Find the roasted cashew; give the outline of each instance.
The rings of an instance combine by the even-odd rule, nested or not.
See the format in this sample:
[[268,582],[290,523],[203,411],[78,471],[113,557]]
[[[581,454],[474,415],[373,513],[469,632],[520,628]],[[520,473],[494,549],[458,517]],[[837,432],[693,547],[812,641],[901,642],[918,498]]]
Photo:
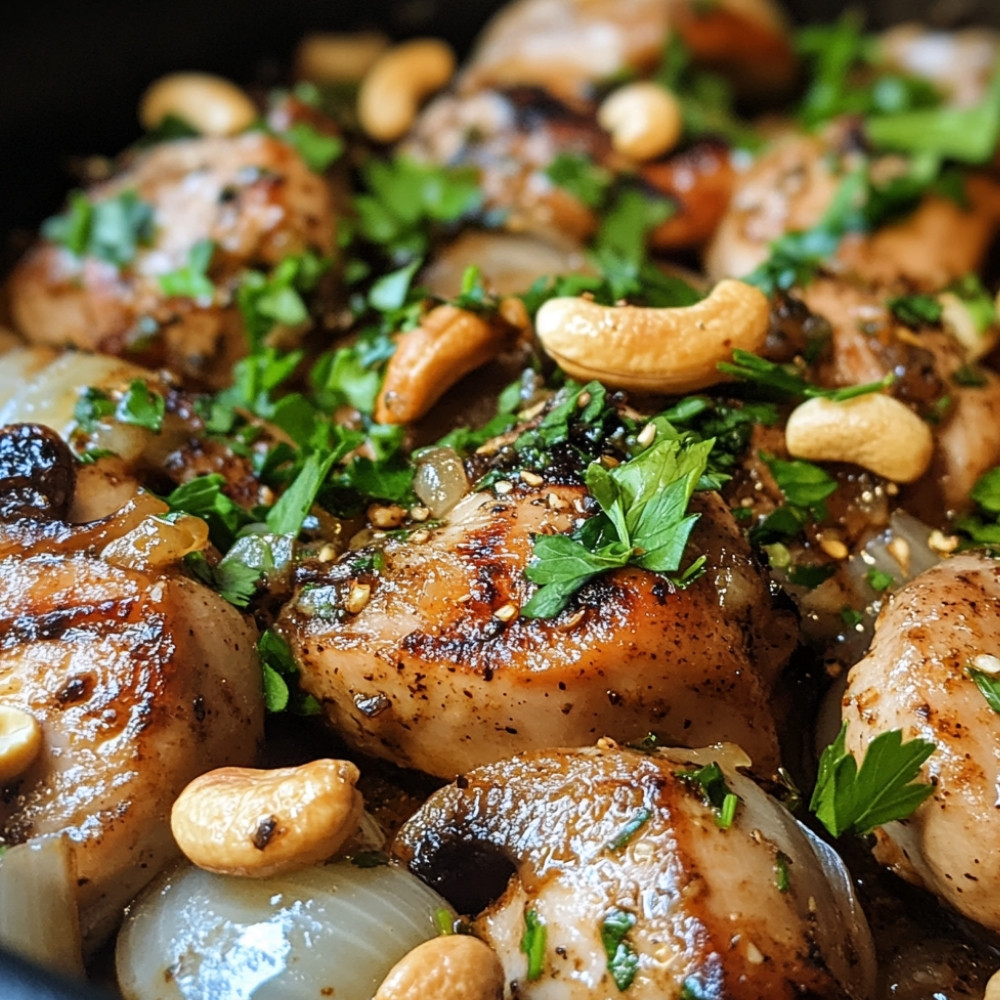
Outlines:
[[652,160],[668,152],[676,146],[681,137],[683,126],[681,106],[674,94],[664,87],[649,81],[641,81],[624,85],[611,93],[600,105],[597,115],[599,125],[611,134],[615,150],[638,161]]
[[145,129],[156,129],[167,116],[177,116],[203,135],[212,136],[234,135],[248,128],[257,117],[257,110],[253,102],[243,90],[228,80],[211,74],[185,72],[166,75],[152,83],[140,99],[139,118]]
[[424,416],[445,391],[468,373],[514,345],[527,323],[527,315],[517,316],[504,302],[500,314],[489,318],[451,305],[438,305],[424,316],[419,326],[399,335],[395,352],[389,362],[374,413],[377,422],[385,424],[405,424]]
[[479,939],[462,933],[431,938],[407,953],[390,971],[376,992],[373,1000],[429,1000],[433,998],[452,1000],[501,1000],[504,987],[504,972],[500,960],[491,947]]
[[691,306],[672,308],[648,308],[633,306],[603,306],[582,298],[554,298],[545,303],[536,316],[536,332],[547,353],[570,375],[581,380],[595,379],[613,386],[636,391],[678,393],[694,391],[725,380],[717,368],[718,363],[729,360],[735,348],[755,352],[762,348],[768,331],[769,307],[767,296],[753,286],[734,280],[721,281],[707,298]]
[[423,100],[448,83],[454,73],[456,62],[452,49],[440,39],[413,39],[392,48],[378,58],[364,77],[358,94],[357,115],[362,129],[372,138],[381,142],[392,142],[402,137],[412,124]]
[[352,33],[340,33],[318,32],[307,35],[298,46],[295,59],[296,73],[302,79],[319,83],[354,82],[362,79],[375,62],[389,46],[389,39],[378,30]]
[[42,732],[39,723],[32,715],[12,706],[2,705],[0,709],[0,784],[8,782],[24,773],[36,759],[42,748]]
[[893,397],[879,393],[873,393],[838,402],[824,398],[813,398],[799,405],[790,415],[785,429],[787,450],[793,457],[816,461],[840,461],[858,465],[890,480],[905,483],[913,482],[926,472],[930,464],[934,446],[932,433],[927,424],[903,403]]
[[268,770],[226,767],[210,771],[191,782],[176,800],[171,813],[171,828],[178,845],[190,861],[204,869],[223,874],[261,877],[319,862],[329,857],[357,830],[363,810],[363,800],[355,785],[360,773],[354,763],[323,758],[297,767]]

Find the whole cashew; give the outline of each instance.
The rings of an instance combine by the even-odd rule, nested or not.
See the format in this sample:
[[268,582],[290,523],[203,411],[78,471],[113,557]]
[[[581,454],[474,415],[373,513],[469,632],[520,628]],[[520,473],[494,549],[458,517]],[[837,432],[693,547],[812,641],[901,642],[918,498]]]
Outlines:
[[183,120],[203,135],[214,136],[234,135],[248,128],[258,116],[253,102],[243,90],[228,80],[211,74],[183,72],[166,75],[152,83],[140,99],[139,118],[145,128],[154,129],[168,116],[172,115]]
[[42,732],[39,722],[32,716],[23,710],[3,704],[0,708],[0,783],[8,782],[24,773],[36,759],[42,747]]
[[517,300],[507,300],[501,306],[500,314],[489,318],[451,305],[441,305],[429,311],[418,326],[401,334],[394,353],[388,364],[382,388],[376,403],[375,420],[386,425],[407,423],[423,416],[446,391],[468,373],[514,345],[528,322],[526,313],[521,315],[506,305]]
[[441,40],[426,38],[412,40],[391,48],[377,59],[362,81],[358,96],[357,112],[360,125],[371,138],[381,142],[392,142],[402,137],[414,121],[419,107],[425,98],[448,83],[454,73],[456,62],[452,49]]
[[657,84],[647,80],[628,84],[615,90],[603,101],[598,110],[598,123],[611,134],[615,149],[636,160],[643,161],[654,159],[668,152],[676,146],[682,135],[683,121],[680,103],[673,93]]
[[357,829],[363,810],[363,799],[355,787],[360,772],[352,762],[322,759],[298,766],[271,770],[225,767],[210,771],[191,782],[176,800],[171,813],[171,828],[178,845],[190,861],[204,869],[218,873],[260,877],[312,864],[330,857]]
[[430,939],[407,953],[391,970],[376,992],[373,1000],[428,1000],[432,998],[446,998],[450,1000],[499,1000],[503,996],[504,974],[501,962],[491,947],[478,938],[462,934],[454,934]]
[[891,480],[904,483],[913,482],[926,472],[930,464],[934,446],[933,436],[927,424],[903,403],[888,395],[873,393],[838,402],[824,398],[813,398],[798,406],[789,417],[786,427],[786,445],[790,455],[808,460],[850,462]]
[[304,37],[300,43],[296,52],[295,63],[297,76],[306,80],[319,83],[354,82],[360,80],[389,46],[389,39],[379,31],[365,31],[353,33],[314,32]]
[[735,348],[756,352],[764,345],[768,328],[769,306],[766,295],[753,286],[734,280],[721,281],[706,299],[691,306],[672,308],[648,308],[633,306],[603,306],[582,298],[554,298],[545,303],[536,316],[536,332],[547,353],[570,375],[581,380],[597,379],[609,385],[636,391],[678,393],[694,391],[725,380],[717,368],[718,363],[729,360]]

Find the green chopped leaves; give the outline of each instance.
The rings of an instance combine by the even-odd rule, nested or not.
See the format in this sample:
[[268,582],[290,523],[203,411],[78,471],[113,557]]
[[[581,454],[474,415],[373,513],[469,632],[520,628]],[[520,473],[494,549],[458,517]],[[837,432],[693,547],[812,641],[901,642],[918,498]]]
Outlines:
[[784,893],[788,892],[790,885],[789,869],[790,859],[783,852],[778,851],[775,858],[774,867],[774,878],[775,886],[779,892]]
[[74,408],[74,418],[80,431],[88,434],[94,432],[100,425],[112,420],[125,424],[142,427],[158,434],[162,428],[166,405],[164,398],[153,390],[141,379],[133,379],[125,391],[113,395],[94,387],[83,388]]
[[546,169],[545,174],[553,183],[567,191],[585,205],[592,208],[598,208],[603,204],[614,179],[612,172],[596,164],[588,157],[578,153],[560,152]]
[[530,909],[525,912],[525,929],[520,942],[520,951],[527,956],[527,968],[526,977],[530,982],[539,979],[544,971],[547,930],[545,924],[534,909]]
[[761,455],[789,504],[814,512],[819,519],[825,516],[823,501],[836,491],[837,483],[824,469],[812,463],[802,460],[787,461],[772,456]]
[[914,329],[918,329],[924,326],[940,324],[943,311],[941,303],[936,296],[921,294],[912,294],[894,297],[888,300],[887,305],[892,314],[901,322]]
[[618,990],[624,992],[632,984],[639,967],[639,957],[634,948],[627,939],[627,935],[637,922],[636,916],[627,910],[615,908],[606,913],[601,925],[601,939],[607,958],[607,968]]
[[728,788],[721,767],[714,761],[710,764],[674,772],[675,776],[699,791],[706,805],[710,806],[716,813],[716,824],[721,830],[729,829],[732,825],[740,798]]
[[994,552],[1000,552],[1000,467],[995,467],[982,474],[969,493],[970,499],[975,502],[977,509],[973,512],[963,514],[955,519],[954,526],[956,530],[966,540],[966,547],[983,546]]
[[894,730],[877,735],[869,744],[860,768],[852,754],[846,750],[846,722],[837,737],[821,756],[816,784],[809,807],[834,838],[849,833],[865,835],[884,823],[907,818],[933,791],[932,785],[916,781],[922,765],[936,749],[935,744],[919,738],[903,743],[901,730]]
[[995,712],[1000,713],[1000,676],[978,668],[974,665],[975,661],[966,668],[969,676],[974,682],[989,706]]
[[866,581],[872,589],[880,593],[885,591],[894,584],[895,580],[894,576],[890,573],[880,570],[876,567],[872,567],[865,576]]
[[837,401],[844,401],[858,396],[880,391],[892,385],[896,377],[891,373],[876,381],[859,385],[835,388],[826,388],[810,383],[795,367],[770,361],[743,350],[737,349],[733,353],[733,361],[718,363],[719,370],[751,384],[778,398],[787,400],[821,397]]
[[324,173],[344,152],[344,142],[340,137],[322,132],[308,122],[296,121],[280,137],[296,150],[310,170],[317,173]]
[[154,210],[152,205],[140,199],[135,191],[127,190],[114,197],[92,202],[82,191],[70,194],[67,212],[46,220],[41,229],[45,238],[64,247],[77,257],[91,256],[105,261],[121,269],[130,264],[135,257],[138,247],[150,245],[154,234]]
[[161,275],[158,280],[161,288],[166,295],[181,296],[196,299],[211,299],[215,292],[215,286],[208,276],[208,270],[215,252],[216,246],[213,240],[203,239],[196,242],[191,248],[188,261],[183,267],[173,272]]
[[619,850],[626,846],[638,831],[648,822],[652,815],[649,809],[642,807],[636,811],[635,815],[624,825],[620,833],[615,836],[607,845],[610,850]]
[[[257,646],[262,665],[266,709],[272,713],[288,711],[298,715],[315,715],[321,710],[315,698],[302,692],[298,687],[297,679],[299,671],[290,647],[285,639],[272,628],[263,631]],[[360,861],[359,867],[372,867],[373,861]]]
[[684,586],[698,574],[704,561],[701,556],[685,569],[680,569],[684,551],[697,516],[687,514],[688,503],[706,468],[713,441],[692,443],[662,436],[634,458],[608,470],[597,461],[588,466],[584,480],[601,510],[570,535],[539,535],[534,538],[533,558],[524,573],[528,579],[541,585],[521,611],[526,617],[552,617],[565,608],[571,598],[588,580],[610,569],[631,565],[665,574],[677,586]]

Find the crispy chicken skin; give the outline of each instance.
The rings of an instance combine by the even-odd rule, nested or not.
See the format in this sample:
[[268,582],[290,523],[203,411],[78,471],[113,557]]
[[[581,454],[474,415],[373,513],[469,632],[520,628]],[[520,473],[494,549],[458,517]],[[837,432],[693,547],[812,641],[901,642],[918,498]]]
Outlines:
[[252,764],[262,732],[263,710],[254,631],[238,611],[203,586],[178,575],[118,567],[87,553],[55,552],[45,554],[6,553],[0,561],[0,700],[32,715],[42,724],[43,752],[27,772],[3,788],[0,798],[0,835],[7,844],[54,832],[66,832],[75,843],[85,944],[93,948],[115,927],[124,905],[177,853],[168,825],[169,808],[188,780],[216,766]]
[[[128,356],[141,363],[169,365],[180,375],[214,386],[227,384],[232,363],[246,351],[242,321],[233,300],[233,286],[242,268],[269,268],[286,256],[310,249],[323,256],[333,252],[334,222],[330,191],[324,179],[310,171],[290,145],[263,133],[249,133],[231,138],[204,138],[161,143],[136,156],[114,178],[88,192],[96,202],[130,191],[155,207],[153,245],[138,248],[134,261],[122,270],[96,257],[78,258],[62,247],[41,240],[10,276],[9,291],[13,320],[19,331],[33,343],[75,347]],[[209,274],[217,288],[211,302],[165,294],[158,279],[187,265],[193,245],[203,239],[217,244]]]
[[921,737],[935,743],[937,748],[923,767],[923,778],[934,784],[934,794],[907,820],[890,823],[877,831],[876,857],[906,878],[928,888],[965,915],[996,932],[1000,930],[1000,869],[996,864],[1000,776],[1000,716],[990,706],[967,671],[978,664],[989,674],[995,667],[1000,640],[1000,563],[980,555],[956,556],[927,571],[892,597],[879,619],[869,654],[852,668],[843,702],[843,719],[848,723],[847,748],[858,756],[878,733],[900,728],[906,738]]
[[[608,921],[625,930],[623,945],[634,957],[634,975],[625,995],[636,1000],[705,996],[739,1000],[871,997],[874,957],[867,924],[854,898],[847,873],[830,850],[800,827],[785,809],[734,768],[740,756],[735,748],[715,747],[700,751],[665,750],[644,754],[603,743],[592,749],[557,749],[525,754],[474,770],[434,794],[398,834],[394,854],[473,919],[473,929],[495,948],[505,968],[506,996],[550,1000],[581,1000],[617,996],[623,988],[612,979],[610,956],[622,953],[601,940]],[[696,784],[678,776],[715,761],[721,766],[727,788],[740,797],[732,825],[724,830]],[[530,912],[546,932],[536,975],[528,976],[528,960],[520,945]],[[776,875],[785,866],[787,885]]]
[[[740,741],[762,773],[778,763],[774,726],[768,702],[770,686],[789,651],[787,620],[773,611],[767,589],[728,510],[716,494],[696,494],[694,508],[701,512],[690,554],[707,553],[708,573],[682,591],[652,572],[629,568],[608,574],[581,590],[578,600],[553,620],[515,616],[530,594],[522,571],[530,559],[532,533],[567,530],[585,493],[583,486],[521,487],[503,498],[486,491],[467,495],[426,541],[390,540],[384,546],[385,570],[369,576],[352,569],[357,554],[348,554],[339,565],[303,568],[301,587],[278,621],[296,655],[304,688],[317,697],[340,732],[356,748],[444,777],[531,747],[586,744],[604,735],[630,741],[653,731],[673,742]],[[369,603],[355,614],[344,609],[357,582],[371,586]]]

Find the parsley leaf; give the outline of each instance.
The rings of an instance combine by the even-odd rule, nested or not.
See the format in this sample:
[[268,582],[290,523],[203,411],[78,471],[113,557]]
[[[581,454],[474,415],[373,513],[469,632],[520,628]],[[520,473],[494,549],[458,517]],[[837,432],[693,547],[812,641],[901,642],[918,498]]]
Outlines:
[[863,836],[887,822],[907,818],[933,791],[933,786],[916,781],[922,765],[936,749],[935,744],[919,738],[903,743],[900,729],[880,734],[870,742],[860,769],[853,755],[846,750],[847,726],[845,722],[836,739],[821,755],[817,780],[809,807],[833,837],[838,837],[848,832]]
[[154,207],[140,198],[134,190],[127,190],[113,197],[93,202],[82,192],[74,192],[70,195],[68,209],[64,214],[52,217],[43,223],[42,232],[46,239],[63,246],[77,257],[92,256],[112,264],[121,269],[133,261],[138,247],[151,244],[154,233]]
[[887,305],[892,314],[902,323],[914,329],[929,325],[935,325],[941,322],[943,310],[941,303],[936,296],[921,294],[912,294],[894,297],[888,300]]
[[567,191],[585,205],[592,208],[600,208],[604,203],[614,179],[611,171],[594,163],[589,157],[576,153],[560,152],[546,168],[545,174],[553,183]]
[[316,173],[322,173],[341,156],[344,150],[344,142],[340,137],[321,132],[310,123],[303,121],[293,123],[287,130],[281,133],[281,138],[295,149],[310,170]]
[[[331,451],[322,457],[315,453],[309,455],[295,479],[270,510],[267,515],[266,522],[269,530],[278,535],[297,536],[326,476],[333,464],[340,456],[337,451]],[[341,452],[346,451],[346,443],[342,442]]]
[[631,912],[621,909],[612,909],[606,915],[601,926],[601,940],[607,956],[607,969],[619,991],[625,991],[632,984],[639,967],[639,956],[626,938],[629,931],[635,926],[637,919]]
[[967,667],[967,673],[975,683],[990,707],[995,712],[1000,713],[1000,677],[992,675],[974,667]]
[[679,573],[686,544],[698,515],[687,515],[687,505],[706,468],[713,441],[693,443],[660,435],[644,452],[610,470],[595,461],[588,466],[585,477],[588,488],[601,510],[570,535],[539,535],[534,538],[533,558],[525,570],[525,577],[541,586],[521,610],[526,617],[551,617],[563,609],[572,597],[589,579],[611,569],[631,565],[666,574],[676,586],[684,586],[700,572],[704,556]]
[[198,477],[177,487],[164,498],[170,507],[171,512],[191,514],[202,518],[208,523],[210,539],[214,545],[222,551],[226,551],[232,544],[241,528],[253,521],[251,515],[222,491],[226,481],[221,474],[213,473]]
[[200,239],[191,247],[187,264],[175,271],[159,276],[159,284],[165,294],[173,296],[182,296],[194,299],[210,299],[214,296],[215,288],[207,273],[216,248],[214,241],[207,239]]
[[698,768],[692,768],[675,772],[674,775],[699,790],[706,804],[716,811],[716,824],[721,830],[730,828],[735,817],[736,809],[740,801],[739,797],[729,789],[720,766],[715,762]]
[[635,834],[653,817],[649,809],[642,807],[636,811],[635,815],[626,823],[619,834],[607,844],[609,850],[619,850],[626,846]]
[[772,456],[761,454],[762,458],[768,466],[778,486],[789,503],[794,506],[815,512],[817,519],[822,520],[825,515],[824,500],[837,490],[837,482],[819,466],[803,460],[786,461]]
[[525,929],[520,942],[520,951],[527,956],[528,963],[526,978],[530,981],[540,978],[544,970],[544,964],[547,933],[547,928],[535,910],[531,909],[525,912]]

